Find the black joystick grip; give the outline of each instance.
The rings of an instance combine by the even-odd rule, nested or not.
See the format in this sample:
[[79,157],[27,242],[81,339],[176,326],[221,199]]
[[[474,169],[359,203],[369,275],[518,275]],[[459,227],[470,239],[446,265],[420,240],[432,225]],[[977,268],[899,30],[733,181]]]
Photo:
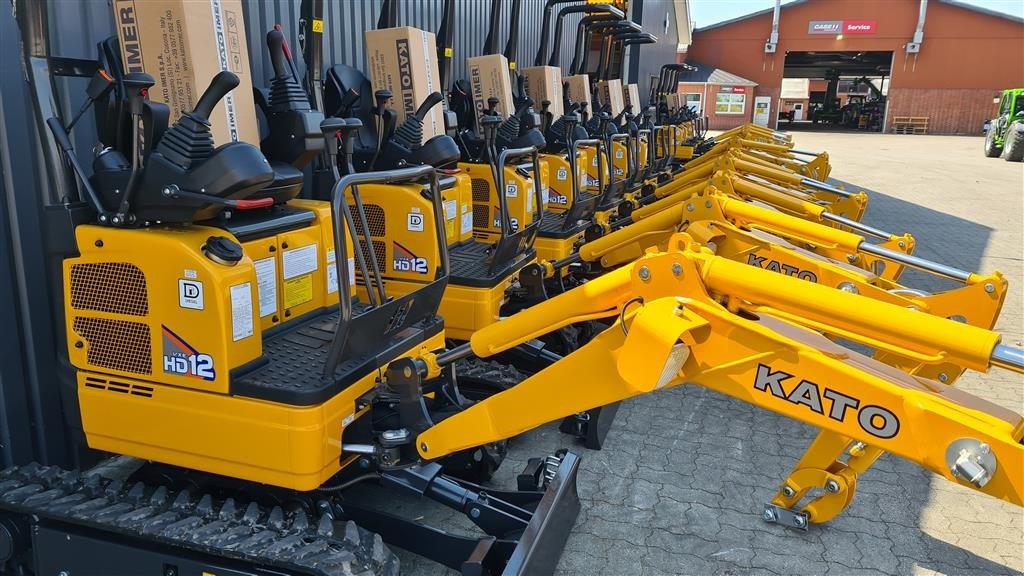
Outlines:
[[291,76],[284,49],[284,43],[285,39],[284,35],[280,30],[272,29],[267,34],[267,44],[272,66],[276,77],[282,77]]
[[419,106],[414,115],[418,120],[422,121],[430,110],[435,106],[443,101],[443,95],[439,92],[433,92],[427,96],[423,103]]
[[393,96],[392,92],[388,90],[379,90],[374,93],[376,104],[376,108],[377,114],[381,114],[388,102]]
[[343,118],[331,117],[323,120],[320,124],[320,128],[325,140],[325,144],[328,155],[333,156],[337,155],[339,147],[338,140],[338,134],[347,124]]
[[131,91],[147,90],[155,84],[155,81],[152,76],[143,72],[132,72],[124,76],[122,81],[127,89]]
[[344,153],[350,157],[354,152],[354,146],[357,133],[362,126],[361,120],[357,118],[350,118],[345,121],[345,125],[340,130],[340,136]]
[[496,108],[500,101],[496,96],[490,96],[487,101],[488,107],[487,111],[489,115],[495,115]]
[[218,73],[211,82],[200,98],[192,112],[193,116],[197,116],[208,121],[212,113],[213,109],[226,94],[239,85],[240,81],[237,75],[232,72],[224,70]]
[[133,72],[124,76],[123,81],[129,103],[130,114],[141,115],[144,103],[148,97],[148,90],[156,83],[151,75],[141,72]]

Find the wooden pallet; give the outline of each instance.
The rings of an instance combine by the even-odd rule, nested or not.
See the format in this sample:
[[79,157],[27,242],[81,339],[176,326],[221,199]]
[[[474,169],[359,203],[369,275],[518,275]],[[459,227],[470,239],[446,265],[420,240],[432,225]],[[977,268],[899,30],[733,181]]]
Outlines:
[[928,127],[929,117],[893,116],[892,132],[898,134],[928,134]]

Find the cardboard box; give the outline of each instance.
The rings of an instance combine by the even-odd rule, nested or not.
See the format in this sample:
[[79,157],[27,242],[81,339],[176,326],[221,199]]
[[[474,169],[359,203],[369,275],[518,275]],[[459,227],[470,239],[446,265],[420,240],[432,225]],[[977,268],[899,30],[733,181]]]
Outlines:
[[[365,31],[366,54],[368,66],[368,73],[373,90],[388,90],[393,94],[392,107],[396,110],[399,123],[415,113],[416,109],[424,102],[429,94],[442,90],[436,52],[436,39],[433,33],[410,27],[398,27]],[[445,131],[442,105],[436,105],[429,111],[423,121],[423,142]]]
[[511,81],[509,71],[509,62],[503,55],[495,54],[468,58],[467,68],[473,99],[477,112],[477,118],[484,113],[488,108],[487,100],[492,96],[500,99],[496,109],[503,117],[512,114],[514,110],[514,106]]
[[566,77],[564,81],[566,91],[566,95],[571,101],[576,103],[585,102],[588,104],[588,111],[592,113],[592,100],[590,90],[590,80],[588,75],[583,74]]
[[616,79],[612,80],[602,81],[598,83],[598,90],[602,106],[606,105],[610,106],[609,113],[613,118],[622,113],[624,109],[623,92],[622,84],[621,80]]
[[623,96],[626,105],[631,106],[631,114],[639,116],[642,111],[640,107],[639,91],[638,84],[631,84],[625,85],[623,89]]
[[539,66],[520,69],[522,76],[526,93],[534,102],[534,110],[539,112],[542,108],[541,103],[546,100],[551,102],[548,109],[555,121],[564,114],[563,89],[561,69],[557,67],[547,66]]
[[157,82],[149,92],[150,99],[169,105],[171,123],[184,111],[191,111],[215,75],[222,70],[228,70],[239,76],[240,84],[223,98],[210,117],[212,137],[217,145],[235,141],[243,141],[260,146],[241,0],[113,0],[112,5],[125,72],[147,72]]

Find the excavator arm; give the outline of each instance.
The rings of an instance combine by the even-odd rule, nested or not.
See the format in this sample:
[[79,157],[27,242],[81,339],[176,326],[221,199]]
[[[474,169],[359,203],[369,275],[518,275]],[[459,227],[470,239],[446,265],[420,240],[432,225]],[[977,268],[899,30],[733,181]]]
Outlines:
[[[915,377],[836,344],[820,334],[826,333],[929,363],[950,362],[984,372],[994,365],[1024,372],[1021,351],[1001,345],[997,333],[730,261],[702,251],[686,234],[674,235],[666,251],[654,253],[476,333],[469,344],[476,355],[486,358],[570,323],[606,317],[615,321],[589,343],[517,385],[421,432],[416,440],[420,456],[429,459],[515,435],[545,423],[604,404],[684,383],[700,385],[820,428],[824,436],[805,457],[807,464],[797,470],[819,470],[817,475],[801,471],[781,502],[770,509],[776,520],[791,519],[790,525],[828,519],[848,504],[857,471],[866,468],[881,451],[890,451],[953,481],[1020,505],[1024,488],[1024,424],[1020,415],[936,382]],[[800,513],[786,508],[820,483],[834,497]],[[848,461],[843,469],[829,464],[837,446],[856,443],[859,460]]]

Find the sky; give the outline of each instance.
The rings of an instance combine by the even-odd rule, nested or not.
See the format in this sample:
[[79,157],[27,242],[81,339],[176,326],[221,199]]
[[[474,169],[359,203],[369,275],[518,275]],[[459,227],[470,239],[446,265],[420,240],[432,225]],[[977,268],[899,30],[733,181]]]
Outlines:
[[[710,25],[761,10],[772,8],[775,0],[690,0],[689,4],[694,26],[698,28]],[[1024,0],[959,0],[965,3],[996,11],[1007,13],[1019,17],[1024,17]],[[787,0],[783,0],[783,4],[789,3]]]

